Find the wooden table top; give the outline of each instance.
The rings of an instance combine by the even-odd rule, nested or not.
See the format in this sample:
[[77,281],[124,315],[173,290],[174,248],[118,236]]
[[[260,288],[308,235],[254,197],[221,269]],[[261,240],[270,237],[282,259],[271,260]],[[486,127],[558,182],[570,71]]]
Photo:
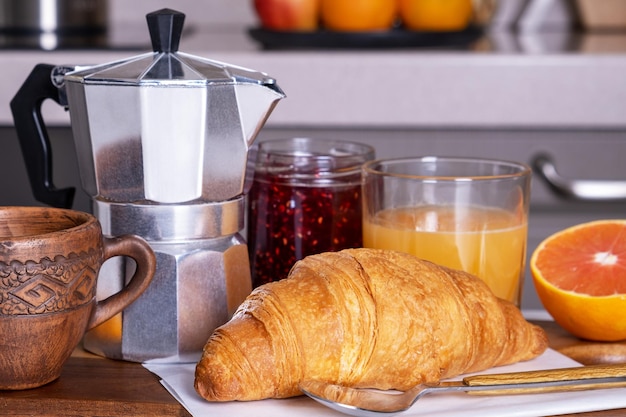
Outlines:
[[191,416],[162,386],[157,376],[151,373],[140,364],[93,357],[71,357],[65,365],[60,378],[42,387],[20,391],[0,391],[0,416],[134,416],[138,417],[149,416]]
[[[141,364],[105,359],[88,355],[75,355],[68,360],[59,379],[40,388],[20,391],[0,391],[0,416],[69,416],[73,415],[92,416],[186,416],[191,416],[161,385],[158,377],[143,368]],[[626,342],[612,343],[595,343],[582,341],[570,335],[553,322],[537,322],[547,330],[552,348],[584,364],[626,362]],[[576,417],[607,417],[626,416],[626,409],[575,414]]]

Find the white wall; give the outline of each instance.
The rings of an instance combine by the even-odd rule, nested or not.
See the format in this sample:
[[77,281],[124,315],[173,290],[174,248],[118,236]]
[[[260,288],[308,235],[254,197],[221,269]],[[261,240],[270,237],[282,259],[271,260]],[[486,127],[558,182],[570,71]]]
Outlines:
[[255,24],[256,20],[252,6],[252,0],[110,0],[109,12],[111,24],[121,24],[128,23],[135,24],[139,22],[143,25],[145,14],[163,8],[170,8],[186,14],[186,24],[213,25],[226,25],[249,26]]

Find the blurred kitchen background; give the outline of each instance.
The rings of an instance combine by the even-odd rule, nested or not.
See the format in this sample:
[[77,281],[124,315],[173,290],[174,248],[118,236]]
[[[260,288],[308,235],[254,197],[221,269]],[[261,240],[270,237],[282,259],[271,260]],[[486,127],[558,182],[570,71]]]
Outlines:
[[[371,144],[381,158],[415,155],[477,156],[509,159],[542,166],[546,174],[558,175],[550,186],[537,170],[533,180],[528,253],[547,236],[567,226],[589,220],[626,217],[626,14],[626,0],[508,0],[477,2],[488,9],[477,22],[483,33],[466,42],[416,47],[397,45],[381,48],[281,48],[279,44],[268,50],[248,32],[259,25],[250,0],[132,0],[108,0],[106,15],[106,35],[95,36],[95,43],[62,45],[52,39],[32,41],[0,34],[0,61],[3,68],[0,80],[0,205],[41,205],[33,199],[8,103],[37,63],[90,65],[109,62],[151,50],[145,19],[146,13],[168,6],[187,15],[180,51],[264,71],[276,79],[287,95],[273,113],[258,140],[299,136],[346,139]],[[90,211],[90,200],[81,189],[67,113],[54,103],[44,103],[43,112],[50,131],[54,161],[54,183],[59,187],[75,186],[77,190],[74,209]],[[526,279],[522,306],[526,309],[541,309],[530,278]],[[3,29],[12,26],[5,15],[8,3],[26,3],[30,0],[0,0],[4,13],[0,20]]]

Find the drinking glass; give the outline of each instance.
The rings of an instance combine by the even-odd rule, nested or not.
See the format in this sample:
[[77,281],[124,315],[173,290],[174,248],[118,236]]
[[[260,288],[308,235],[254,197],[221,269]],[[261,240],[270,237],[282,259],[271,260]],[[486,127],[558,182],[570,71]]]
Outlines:
[[519,306],[525,267],[531,170],[526,164],[508,161],[470,158],[440,157],[416,157],[372,161],[363,165],[363,242],[365,247],[403,251],[444,266],[466,271],[484,280],[496,295]]

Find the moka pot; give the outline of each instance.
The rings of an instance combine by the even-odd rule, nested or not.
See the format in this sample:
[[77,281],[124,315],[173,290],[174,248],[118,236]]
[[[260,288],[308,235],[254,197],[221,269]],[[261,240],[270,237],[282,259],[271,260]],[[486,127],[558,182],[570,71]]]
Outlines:
[[[61,67],[42,64],[37,65],[11,102],[15,124],[35,197],[41,202],[58,207],[71,207],[74,190],[56,188],[52,180],[50,145],[41,112],[42,101],[49,98],[69,109],[82,186],[91,197],[93,210],[107,235],[136,234],[147,240],[157,255],[157,273],[150,288],[132,307],[87,335],[85,348],[111,358],[139,361],[167,357],[182,361],[193,360],[212,331],[226,320],[251,289],[246,243],[239,233],[244,228],[244,195],[248,151],[267,118],[284,94],[273,79],[261,72],[177,52],[184,21],[183,13],[165,9],[146,15],[154,51],[119,61],[91,67]],[[134,268],[131,260],[103,265],[97,297],[105,297],[123,284]]]

